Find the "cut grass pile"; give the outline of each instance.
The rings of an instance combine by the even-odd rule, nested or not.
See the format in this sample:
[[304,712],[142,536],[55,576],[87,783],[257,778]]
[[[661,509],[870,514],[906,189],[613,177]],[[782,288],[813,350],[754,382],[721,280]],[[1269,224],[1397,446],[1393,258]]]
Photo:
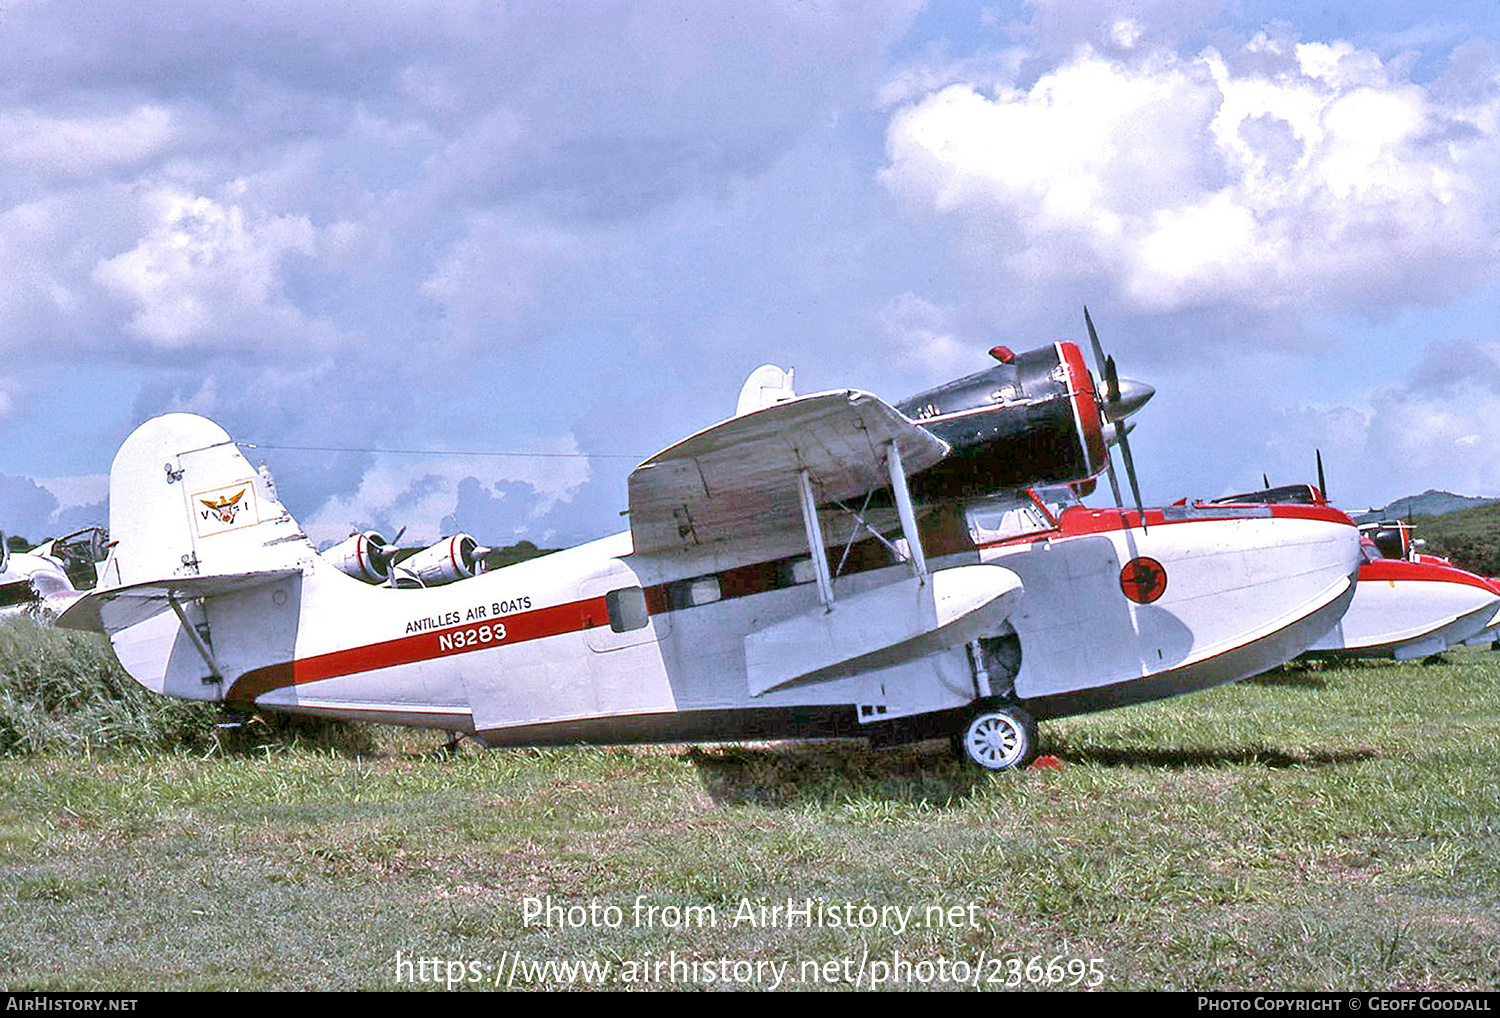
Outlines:
[[1198,696],[1043,725],[1043,749],[1062,758],[1062,769],[975,776],[936,743],[878,753],[853,743],[476,752],[445,758],[436,735],[379,729],[360,753],[295,739],[232,755],[207,747],[167,752],[124,743],[113,752],[54,749],[0,760],[0,969],[6,989],[220,989],[579,986],[850,988],[854,985],[1023,987],[1100,983],[1107,989],[1495,989],[1500,978],[1500,657],[1466,651],[1439,665],[1377,665],[1294,670]]

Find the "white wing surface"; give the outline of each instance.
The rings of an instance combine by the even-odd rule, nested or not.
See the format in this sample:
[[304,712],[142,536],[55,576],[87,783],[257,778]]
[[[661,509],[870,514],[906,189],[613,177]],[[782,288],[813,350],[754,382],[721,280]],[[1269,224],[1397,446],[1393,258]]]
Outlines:
[[807,470],[818,504],[853,499],[890,484],[887,463],[891,443],[895,443],[907,476],[926,470],[947,455],[950,446],[877,397],[853,389],[801,396],[733,418],[698,433],[645,461],[629,478],[630,518],[636,554],[709,552],[727,558],[741,557],[732,550],[738,542],[754,546],[758,554],[779,546],[807,548],[799,500],[799,473]]

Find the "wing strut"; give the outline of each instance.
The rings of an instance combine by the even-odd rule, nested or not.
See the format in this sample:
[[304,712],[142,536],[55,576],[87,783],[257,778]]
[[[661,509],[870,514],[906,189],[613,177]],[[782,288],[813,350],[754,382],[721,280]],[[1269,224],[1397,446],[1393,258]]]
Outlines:
[[917,526],[906,477],[897,443],[893,440],[889,443],[887,460],[892,489],[903,534],[907,542],[916,576],[925,584],[928,573],[928,569]]
[[826,610],[831,611],[833,606],[833,594],[827,556],[808,469],[804,467],[799,470],[799,491],[802,514],[812,561],[818,584],[820,599]]
[[[902,460],[897,441],[888,442],[887,466],[897,512],[914,572],[921,584],[926,584],[929,573]],[[827,611],[832,611],[834,598],[827,554],[809,469],[803,466],[798,473],[800,504],[809,549],[818,585],[820,600]]]

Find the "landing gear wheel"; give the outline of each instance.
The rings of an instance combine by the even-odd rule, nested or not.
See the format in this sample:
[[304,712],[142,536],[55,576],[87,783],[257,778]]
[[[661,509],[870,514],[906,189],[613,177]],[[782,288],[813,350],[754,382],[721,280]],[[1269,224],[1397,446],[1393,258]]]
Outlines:
[[1012,706],[983,707],[970,716],[961,734],[954,738],[969,762],[985,770],[994,771],[1023,768],[1037,756],[1038,735],[1035,721],[1022,709]]

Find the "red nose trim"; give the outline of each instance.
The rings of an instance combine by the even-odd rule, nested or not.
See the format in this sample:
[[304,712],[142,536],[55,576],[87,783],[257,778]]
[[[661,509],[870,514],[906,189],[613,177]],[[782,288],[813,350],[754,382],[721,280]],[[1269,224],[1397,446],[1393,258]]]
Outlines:
[[1092,376],[1088,370],[1081,351],[1077,345],[1071,342],[1056,343],[1060,359],[1067,371],[1069,392],[1074,404],[1075,416],[1081,432],[1080,438],[1089,477],[1097,475],[1107,464],[1105,443],[1102,430],[1102,422]]
[[990,349],[989,354],[998,361],[1003,364],[1009,364],[1014,360],[1015,354],[1008,346],[999,345]]

